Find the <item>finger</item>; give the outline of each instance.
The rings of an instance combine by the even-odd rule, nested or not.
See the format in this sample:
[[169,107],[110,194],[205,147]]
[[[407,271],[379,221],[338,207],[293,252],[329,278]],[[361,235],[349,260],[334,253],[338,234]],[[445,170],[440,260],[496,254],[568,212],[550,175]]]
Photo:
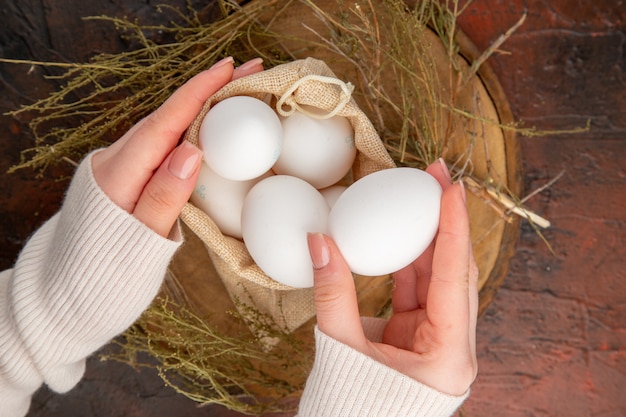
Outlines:
[[476,343],[476,337],[479,302],[478,282],[479,272],[478,267],[473,252],[471,241],[469,250],[470,254],[469,277],[469,299],[470,321],[469,332],[470,350],[474,364],[474,369],[477,370]]
[[467,340],[470,323],[469,313],[469,276],[470,252],[469,220],[465,204],[463,187],[459,184],[448,187],[444,192],[442,198],[439,230],[434,250],[432,272],[427,298],[427,316],[433,327],[444,332],[440,336],[449,338],[454,343],[459,343],[463,340]]
[[308,235],[308,243],[314,270],[314,298],[318,328],[327,335],[341,342],[363,352],[365,340],[363,329],[361,324],[355,287],[352,274],[332,239],[320,233],[313,233]]
[[233,79],[237,79],[258,72],[263,71],[263,58],[255,58],[246,62],[234,70]]
[[[428,289],[430,284],[430,279],[432,274],[433,258],[437,236],[436,236],[427,249],[413,264],[415,269],[418,280],[417,288],[417,301],[420,306],[425,307],[427,302]],[[441,158],[427,167],[426,171],[433,176],[444,190],[451,186],[451,176],[444,160]]]
[[190,143],[186,141],[176,148],[168,157],[146,185],[138,201],[133,213],[135,217],[157,233],[164,237],[168,236],[180,212],[192,193],[197,179],[202,158],[202,152]]
[[412,265],[408,265],[408,266],[394,273],[393,278],[394,287],[392,293],[392,308],[394,313],[396,314],[417,309],[419,307],[419,303],[417,299],[417,280],[416,271]]
[[[144,187],[153,174],[178,143],[183,133],[198,114],[205,101],[232,78],[233,72],[232,58],[221,61],[210,69],[195,76],[177,90],[156,110],[140,122],[140,126],[131,130],[132,134],[124,136],[122,144],[115,155],[115,164],[110,163],[105,173],[96,178],[105,193],[115,202],[128,211],[132,211]],[[98,174],[94,167],[94,175]]]
[[427,303],[427,297],[430,280],[432,273],[432,264],[436,238],[435,238],[424,252],[413,264],[417,281],[416,284],[416,300],[418,307],[425,308]]
[[116,171],[120,168],[119,164],[114,162],[118,155],[134,132],[141,128],[145,118],[137,123],[130,129],[119,139],[104,149],[94,154],[92,158],[92,169],[94,177],[102,190],[120,207],[128,212],[132,212],[136,203],[137,196],[135,192],[127,192],[124,188],[124,184],[119,184],[120,178],[116,175]]
[[[412,310],[426,306],[428,290],[432,268],[432,261],[434,249],[434,240],[423,253],[409,266],[394,274],[394,290],[392,296],[392,305],[394,313],[399,313]],[[451,177],[446,164],[442,158],[426,167],[426,171],[436,179],[443,189],[449,187],[451,183]]]
[[439,183],[443,190],[447,188],[452,184],[451,175],[448,169],[446,162],[440,157],[438,160],[428,166],[425,171],[434,177]]
[[[263,71],[263,58],[255,58],[246,62],[233,70],[232,80],[238,79],[244,76]],[[109,146],[110,152],[112,154],[119,152],[126,142],[128,142],[129,138],[133,136],[136,131],[141,128],[146,119],[147,118],[142,119],[128,130],[122,137]],[[230,61],[227,57],[225,64]]]
[[432,267],[432,260],[434,248],[434,242],[432,242],[416,261],[401,270],[393,274],[394,284],[394,289],[392,293],[392,306],[394,313],[400,313],[426,307],[428,288]]
[[[206,100],[232,79],[234,70],[232,63],[233,59],[229,57],[219,62],[210,69],[202,72],[193,77],[170,96],[159,108],[146,118],[144,126],[134,134],[129,142],[136,142],[138,147],[144,141],[154,141],[154,138],[159,138],[159,142],[164,144],[169,142],[170,150],[174,147],[182,135],[200,111]],[[160,145],[162,149],[166,145]]]

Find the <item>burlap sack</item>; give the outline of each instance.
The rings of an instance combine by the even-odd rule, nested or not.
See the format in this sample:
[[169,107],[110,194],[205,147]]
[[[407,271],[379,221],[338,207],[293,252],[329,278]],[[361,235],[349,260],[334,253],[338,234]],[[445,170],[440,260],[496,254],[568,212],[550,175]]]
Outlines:
[[[200,126],[211,106],[228,97],[245,95],[263,100],[284,113],[292,112],[300,105],[314,106],[328,112],[348,118],[354,129],[357,155],[351,171],[354,180],[376,171],[395,166],[372,124],[350,96],[351,85],[338,79],[324,62],[310,58],[277,66],[268,70],[230,82],[207,101],[201,112],[188,130],[185,139],[197,145]],[[278,325],[292,332],[314,315],[312,289],[295,289],[272,280],[255,264],[242,241],[222,234],[210,217],[189,202],[182,211],[181,219],[204,243],[211,259],[233,301],[240,307],[244,304],[250,305],[257,311],[271,316]]]

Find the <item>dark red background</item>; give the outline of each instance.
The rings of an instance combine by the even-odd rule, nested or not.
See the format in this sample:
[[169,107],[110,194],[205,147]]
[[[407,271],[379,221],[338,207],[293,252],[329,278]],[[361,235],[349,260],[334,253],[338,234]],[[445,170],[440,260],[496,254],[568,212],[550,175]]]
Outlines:
[[[463,409],[463,416],[577,416],[616,417],[626,415],[626,278],[624,256],[626,216],[626,57],[626,2],[614,0],[475,0],[460,18],[459,25],[482,50],[527,13],[527,20],[490,61],[509,99],[515,118],[541,130],[569,129],[591,123],[589,132],[556,136],[520,137],[526,191],[534,191],[565,170],[561,180],[529,201],[530,208],[554,223],[545,234],[557,253],[553,255],[527,224],[523,225],[516,252],[503,285],[478,326],[479,376]],[[164,20],[149,0],[112,0],[105,2],[74,0],[0,0],[0,57],[81,61],[100,51],[115,52],[128,47],[111,26],[79,19],[100,14],[137,17],[146,22]],[[93,359],[81,385],[63,397],[42,389],[34,399],[30,416],[235,416],[219,407],[196,408],[195,404],[165,388],[153,371],[136,372],[123,365]],[[3,173],[19,160],[19,150],[33,145],[24,120],[2,115],[0,126],[0,197],[0,268],[9,268],[30,233],[57,210],[67,183],[49,180],[68,170],[59,167],[40,179],[27,170],[9,176]],[[0,63],[0,112],[5,112],[42,97],[59,85],[42,78],[43,69]],[[184,7],[184,0],[169,1]]]

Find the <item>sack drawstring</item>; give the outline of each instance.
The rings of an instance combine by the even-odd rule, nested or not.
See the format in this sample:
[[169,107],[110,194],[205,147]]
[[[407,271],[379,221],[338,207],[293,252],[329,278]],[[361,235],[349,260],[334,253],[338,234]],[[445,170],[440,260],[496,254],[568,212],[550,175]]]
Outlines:
[[[302,77],[291,86],[280,98],[276,104],[276,110],[281,116],[286,117],[297,111],[304,113],[311,117],[319,119],[327,119],[333,117],[339,113],[351,99],[352,92],[354,91],[354,87],[350,82],[346,83],[336,78],[312,74]],[[312,112],[301,106],[292,98],[293,94],[301,85],[309,80],[338,85],[341,89],[341,99],[332,111],[326,114],[321,114],[317,112]],[[284,110],[284,106],[289,106],[288,110]]]

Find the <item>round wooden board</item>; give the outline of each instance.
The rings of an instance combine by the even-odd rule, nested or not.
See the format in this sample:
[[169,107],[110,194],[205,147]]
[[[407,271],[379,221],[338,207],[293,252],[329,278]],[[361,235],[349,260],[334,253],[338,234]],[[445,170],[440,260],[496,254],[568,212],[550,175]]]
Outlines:
[[[518,144],[513,131],[501,129],[497,124],[459,118],[450,122],[447,118],[433,117],[441,125],[437,128],[444,130],[452,123],[452,132],[448,135],[443,155],[447,161],[465,160],[469,154],[473,177],[507,188],[518,196],[522,188]],[[507,222],[483,200],[469,192],[467,202],[471,223],[471,234],[475,256],[480,270],[479,282],[480,298],[479,314],[482,314],[491,301],[507,272],[509,259],[514,254],[520,223],[516,220]],[[358,87],[358,72],[352,64],[319,43],[319,36],[329,36],[328,29],[303,1],[269,1],[273,5],[260,20],[270,30],[284,35],[280,47],[289,51],[295,59],[310,57],[324,60],[341,80],[353,82]],[[215,302],[206,303],[206,294],[220,294],[224,288],[207,258],[204,248],[191,243],[173,263],[172,271],[184,289],[188,300],[204,314],[216,314]],[[477,74],[458,95],[455,106],[478,114],[481,118],[499,121],[503,125],[511,124],[513,120],[508,103],[498,81],[487,64],[483,64]],[[391,290],[390,277],[357,277],[356,281],[362,315],[377,315],[384,309]],[[440,39],[433,31],[422,32],[428,37],[442,88],[450,84],[450,60]],[[460,30],[456,37],[462,64],[466,67],[480,56],[480,52]],[[331,14],[337,13],[337,2],[333,0],[315,1],[316,6]],[[399,128],[401,121],[391,114],[385,125],[390,129]],[[400,96],[393,77],[389,77],[385,88]],[[222,300],[218,312],[232,307],[230,300]],[[208,263],[202,267],[188,267],[189,262]],[[359,103],[367,114],[367,106]],[[359,95],[355,93],[355,100],[359,101]]]
[[[444,148],[443,156],[448,162],[467,159],[469,149],[473,177],[483,180],[489,179],[507,188],[518,196],[521,191],[521,178],[518,146],[513,133],[500,128],[497,124],[463,120],[452,120],[434,115],[439,124],[438,129],[447,129],[450,123],[453,127]],[[227,312],[236,310],[208,256],[204,244],[188,230],[184,247],[178,253],[170,269],[174,284],[168,288],[184,298],[185,303],[192,306],[202,315],[210,316],[212,324],[231,334],[243,334],[247,331]],[[479,283],[480,297],[479,315],[488,306],[507,272],[509,259],[513,255],[519,230],[519,221],[506,222],[480,198],[468,192],[467,202],[471,223],[471,234],[475,255],[480,271]],[[313,33],[324,35],[327,29],[303,1],[267,1],[273,5],[260,20],[270,30],[284,35],[280,46],[290,51],[295,59],[313,57],[325,61],[340,79],[351,82],[359,89],[358,74],[354,67],[324,47],[315,45],[319,39]],[[495,120],[505,125],[513,122],[509,106],[497,80],[487,65],[483,65],[478,73],[460,94],[456,106],[478,113],[483,119]],[[374,277],[355,276],[361,316],[377,316],[388,307],[392,286],[390,276]],[[442,88],[450,83],[448,54],[438,36],[426,30],[438,70]],[[465,68],[480,54],[465,35],[458,33],[457,40]],[[310,342],[315,317],[294,332],[297,337]],[[317,6],[331,14],[336,10],[336,1],[315,1]],[[388,129],[399,128],[400,120],[395,120],[392,114],[386,122]],[[287,379],[291,379],[297,387],[304,382],[285,369]],[[389,77],[386,87],[389,91],[397,90],[393,77]],[[262,391],[256,395],[271,397],[273,393]],[[358,104],[367,114],[366,105]],[[299,352],[305,356],[311,352]]]
[[[448,163],[469,158],[473,177],[491,183],[497,187],[505,187],[518,196],[522,188],[518,145],[513,130],[504,130],[497,124],[456,116],[450,121],[447,115],[436,115],[432,116],[440,132],[452,128],[444,147],[443,156]],[[471,220],[471,233],[475,257],[479,266],[480,314],[484,311],[492,299],[507,271],[509,259],[513,255],[519,230],[519,221],[507,222],[480,198],[468,192],[467,202]],[[341,80],[360,86],[358,69],[348,60],[323,45],[319,38],[331,39],[330,31],[305,2],[293,1],[285,8],[286,2],[280,2],[260,20],[271,31],[285,35],[280,45],[290,51],[294,58],[314,57],[325,61]],[[507,100],[498,81],[488,66],[483,64],[475,77],[459,93],[454,107],[470,112],[485,120],[494,120],[505,126],[514,122]],[[357,288],[363,314],[376,314],[380,309],[380,301],[388,295],[390,289],[388,277],[375,278],[357,277]],[[438,73],[440,88],[445,89],[451,82],[450,62],[446,49],[440,39],[433,31],[428,30],[422,33],[427,37]],[[336,20],[346,23],[358,23],[348,7],[340,10],[336,0],[314,1],[315,6],[330,16],[342,16]],[[461,58],[460,63],[466,68],[481,54],[467,37],[459,31],[456,40],[459,46]],[[391,73],[382,84],[390,96],[400,98],[400,91]],[[401,129],[402,120],[391,114],[386,114],[385,126],[392,131]],[[365,112],[369,114],[367,104],[358,101],[363,98],[356,94],[355,98]],[[382,15],[378,12],[378,25],[388,24]],[[374,9],[380,7],[381,2],[373,2]],[[363,13],[368,13],[366,6],[362,5]],[[387,41],[383,37],[382,46]]]

